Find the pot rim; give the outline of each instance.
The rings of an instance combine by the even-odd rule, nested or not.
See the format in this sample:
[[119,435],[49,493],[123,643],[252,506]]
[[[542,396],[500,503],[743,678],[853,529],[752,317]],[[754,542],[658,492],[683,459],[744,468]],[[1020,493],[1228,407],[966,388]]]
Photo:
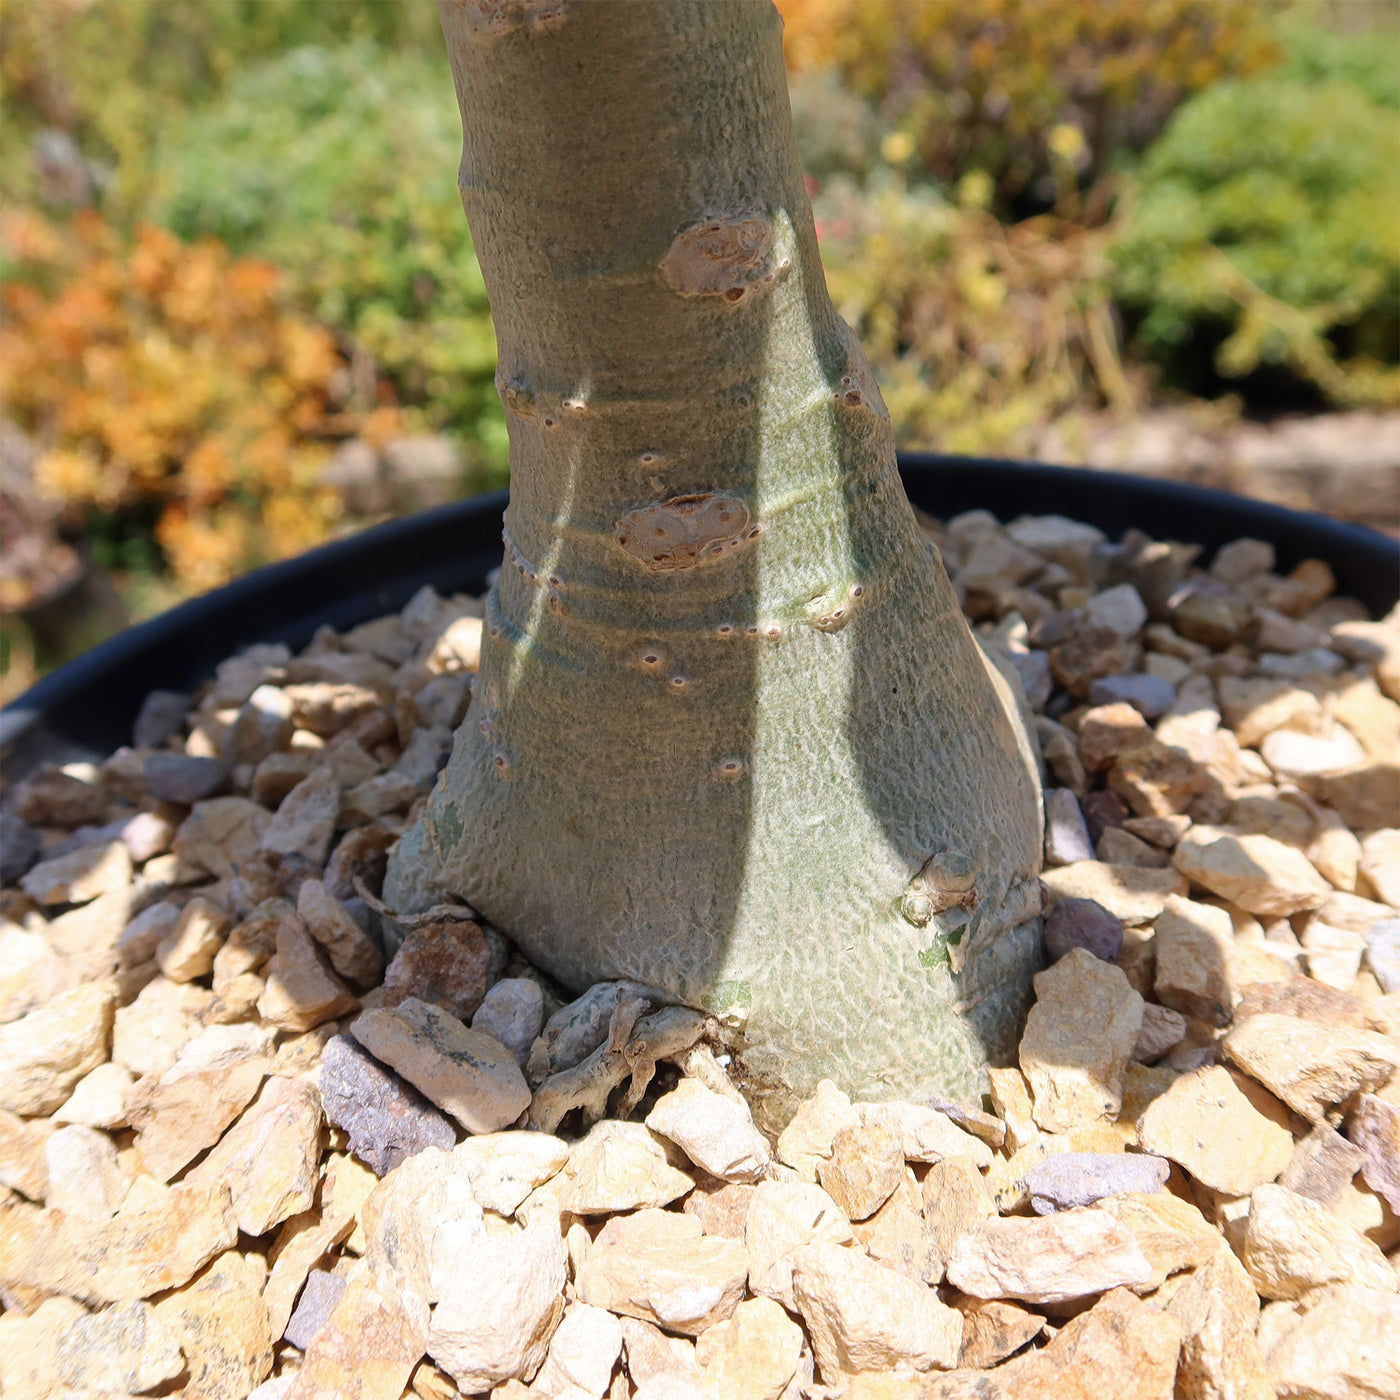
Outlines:
[[[189,689],[224,659],[257,642],[284,642],[296,650],[323,624],[343,629],[399,609],[426,583],[446,593],[478,589],[501,558],[496,526],[509,495],[503,489],[389,521],[263,568],[118,633],[46,676],[0,711],[0,751],[5,757],[7,785],[43,761],[62,762],[103,756],[128,741],[132,722],[144,696],[153,689]],[[1091,469],[998,458],[952,456],[912,451],[899,453],[899,464],[911,502],[943,518],[981,506],[1005,522],[1023,514],[1060,514],[1097,526],[1114,540],[1128,527],[1146,528],[1153,538],[1180,538],[1213,549],[1246,534],[1272,542],[1284,569],[1310,555],[1329,562],[1340,588],[1381,615],[1400,597],[1400,543],[1375,530],[1193,484]]]

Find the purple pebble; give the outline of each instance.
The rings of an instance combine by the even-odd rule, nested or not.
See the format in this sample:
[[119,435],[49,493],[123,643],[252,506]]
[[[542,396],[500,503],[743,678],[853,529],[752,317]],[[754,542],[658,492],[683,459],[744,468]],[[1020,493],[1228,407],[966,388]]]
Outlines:
[[1121,948],[1123,929],[1121,921],[1095,900],[1080,898],[1060,900],[1049,913],[1044,926],[1044,939],[1047,958],[1054,963],[1075,948],[1083,948],[1104,962],[1114,962]]

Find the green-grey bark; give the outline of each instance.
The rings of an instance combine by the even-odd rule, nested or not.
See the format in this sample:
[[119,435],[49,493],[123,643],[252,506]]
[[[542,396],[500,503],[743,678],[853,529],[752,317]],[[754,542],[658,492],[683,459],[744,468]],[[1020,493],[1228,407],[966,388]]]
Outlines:
[[426,906],[442,888],[460,894],[570,987],[628,977],[720,1014],[738,1033],[749,1094],[772,1124],[823,1076],[864,1097],[975,1091],[982,1064],[1010,1053],[1038,954],[1039,782],[1008,687],[986,662],[900,489],[889,420],[861,350],[829,302],[792,133],[776,13],[766,0],[442,0],[440,8],[465,128],[460,186],[493,307],[511,444],[512,490],[501,579],[491,593],[475,698],[423,818],[394,852],[385,898],[400,910]]

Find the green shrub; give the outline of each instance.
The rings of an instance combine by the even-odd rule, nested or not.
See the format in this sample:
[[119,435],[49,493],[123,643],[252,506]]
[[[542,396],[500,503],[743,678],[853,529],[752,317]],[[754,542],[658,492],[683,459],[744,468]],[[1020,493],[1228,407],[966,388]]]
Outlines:
[[303,44],[339,44],[350,38],[368,39],[387,47],[442,54],[436,6],[415,0],[5,0],[0,5],[0,110],[7,138],[0,146],[0,187],[8,204],[34,201],[40,192],[29,155],[30,138],[42,128],[57,128],[71,135],[86,158],[113,175],[104,195],[104,214],[128,225],[142,219],[150,151],[158,135],[180,121],[184,112],[217,97],[230,76],[251,64]]
[[[1392,402],[1400,391],[1396,370],[1396,311],[1400,286],[1400,121],[1359,88],[1327,77],[1310,83],[1294,73],[1219,83],[1185,103],[1143,160],[1114,251],[1119,297],[1143,314],[1137,340],[1149,356],[1166,362],[1203,329],[1217,326],[1229,332],[1215,357],[1224,376],[1243,376],[1263,364],[1281,364],[1306,377],[1336,402]],[[1335,338],[1344,327],[1352,358],[1340,359]]]
[[393,380],[402,403],[415,408],[422,425],[449,430],[475,451],[477,461],[493,478],[505,469],[505,426],[493,386],[496,350],[484,285],[455,186],[462,136],[450,76],[440,55],[386,52],[365,41],[331,48],[303,47],[235,74],[219,99],[165,133],[155,151],[150,217],[188,239],[212,234],[237,252],[254,252],[285,269],[302,304]]

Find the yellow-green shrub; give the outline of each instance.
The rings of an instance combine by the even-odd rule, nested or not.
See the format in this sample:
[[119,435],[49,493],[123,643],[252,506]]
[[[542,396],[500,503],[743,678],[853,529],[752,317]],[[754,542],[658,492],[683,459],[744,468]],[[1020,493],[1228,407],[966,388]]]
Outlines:
[[879,106],[883,121],[910,136],[926,170],[949,181],[974,168],[990,173],[1003,196],[1014,197],[1038,176],[1103,170],[1116,149],[1144,145],[1181,98],[1228,74],[1252,71],[1270,61],[1275,50],[1264,23],[1268,7],[1256,0],[895,0],[775,0],[785,19],[785,48],[790,70],[836,69],[851,88]]
[[1109,300],[1106,231],[1080,228],[1046,216],[1005,227],[975,202],[978,181],[970,181],[963,207],[947,204],[928,188],[908,192],[897,178],[887,178],[862,191],[837,180],[817,195],[818,234],[833,300],[844,318],[856,329],[879,379],[901,444],[964,453],[1017,453],[1031,448],[1034,430],[1073,409],[1134,403],[1137,393],[1119,362]]

